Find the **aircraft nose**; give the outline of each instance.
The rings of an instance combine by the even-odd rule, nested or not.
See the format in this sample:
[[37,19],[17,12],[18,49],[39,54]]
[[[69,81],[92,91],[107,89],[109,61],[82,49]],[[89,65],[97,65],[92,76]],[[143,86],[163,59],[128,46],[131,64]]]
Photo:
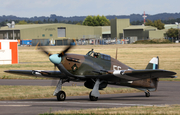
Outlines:
[[49,59],[52,63],[56,64],[59,64],[61,61],[61,57],[58,57],[59,54],[54,54],[50,56],[49,55]]

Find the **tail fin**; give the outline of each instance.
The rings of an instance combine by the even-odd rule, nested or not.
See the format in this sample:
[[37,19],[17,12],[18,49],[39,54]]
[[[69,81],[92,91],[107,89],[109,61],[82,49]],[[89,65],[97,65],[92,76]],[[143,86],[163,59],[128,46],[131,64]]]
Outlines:
[[[148,64],[146,68],[147,69],[159,69],[159,57],[153,57]],[[150,79],[152,78],[148,79],[152,82],[149,82],[149,85],[154,86],[154,90],[156,91],[157,90],[159,78]],[[149,90],[149,89],[148,88],[148,90]]]
[[153,57],[148,64],[146,68],[147,69],[159,69],[159,57]]

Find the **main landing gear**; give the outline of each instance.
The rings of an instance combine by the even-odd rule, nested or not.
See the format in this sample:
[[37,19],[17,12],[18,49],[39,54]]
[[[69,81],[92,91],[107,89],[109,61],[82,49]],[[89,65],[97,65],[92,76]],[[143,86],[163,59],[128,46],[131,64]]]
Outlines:
[[99,96],[100,96],[99,90],[99,86],[101,82],[99,81],[101,80],[97,79],[94,86],[92,91],[90,92],[89,97],[90,101],[97,101]]
[[145,91],[145,95],[146,97],[150,97],[150,92],[149,91]]
[[66,80],[60,79],[53,94],[55,96],[56,96],[58,101],[64,101],[66,98],[66,93],[60,89],[62,89],[62,84],[68,80]]
[[[66,80],[60,79],[53,94],[55,96],[56,96],[58,101],[64,101],[66,98],[66,93],[60,89],[62,89],[62,84],[66,82],[68,82],[68,80]],[[95,84],[92,91],[90,92],[89,97],[90,101],[97,101],[99,96],[100,96],[99,90],[99,86],[101,82],[100,81],[98,78],[95,82]]]

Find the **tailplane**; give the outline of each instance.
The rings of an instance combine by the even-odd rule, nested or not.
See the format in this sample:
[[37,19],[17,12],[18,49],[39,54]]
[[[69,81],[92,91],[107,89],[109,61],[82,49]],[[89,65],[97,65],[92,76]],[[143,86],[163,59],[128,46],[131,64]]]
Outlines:
[[[147,69],[159,69],[159,57],[153,57],[148,64],[146,68]],[[148,79],[152,82],[149,82],[149,86],[150,85],[154,86],[154,90],[158,90],[157,89],[159,78],[155,78],[153,79]]]
[[148,64],[146,68],[147,69],[159,69],[159,57],[153,57]]

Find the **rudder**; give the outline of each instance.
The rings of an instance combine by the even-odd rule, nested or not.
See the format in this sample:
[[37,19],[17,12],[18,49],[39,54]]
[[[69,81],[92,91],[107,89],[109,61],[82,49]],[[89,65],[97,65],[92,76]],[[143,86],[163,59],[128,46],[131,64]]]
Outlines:
[[148,64],[146,68],[147,69],[159,69],[159,57],[153,57]]
[[[153,57],[148,64],[146,68],[147,69],[159,69],[159,57],[157,56],[158,57]],[[151,82],[150,84],[154,86],[155,90],[157,90],[158,83],[159,79],[157,78],[153,78],[155,79],[151,79],[150,78]]]

